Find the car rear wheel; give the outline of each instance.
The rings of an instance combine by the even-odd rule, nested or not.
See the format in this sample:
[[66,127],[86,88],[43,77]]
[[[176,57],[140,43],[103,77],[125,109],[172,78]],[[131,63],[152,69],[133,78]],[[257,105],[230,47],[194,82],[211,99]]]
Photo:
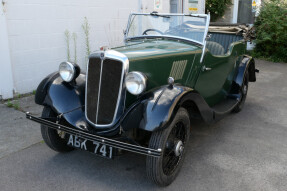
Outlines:
[[153,132],[150,139],[149,146],[151,148],[157,149],[160,148],[162,149],[162,155],[159,157],[147,157],[146,165],[148,178],[156,184],[160,186],[166,186],[172,183],[177,176],[182,166],[186,151],[186,147],[188,143],[190,134],[190,121],[188,113],[184,108],[180,108],[175,117],[169,126],[169,127],[163,130]]
[[[67,141],[66,141],[64,132],[53,129],[50,128],[44,125],[41,125],[41,131],[42,137],[45,143],[52,149],[58,152],[68,152],[73,150],[73,148],[68,146],[67,145]],[[45,118],[52,118],[57,116],[55,112],[50,108],[45,106],[42,112],[42,117]]]
[[233,110],[233,112],[237,113],[241,111],[242,110],[245,103],[246,97],[247,97],[248,89],[249,77],[248,68],[247,71],[245,73],[242,85],[240,88],[241,97],[237,105]]

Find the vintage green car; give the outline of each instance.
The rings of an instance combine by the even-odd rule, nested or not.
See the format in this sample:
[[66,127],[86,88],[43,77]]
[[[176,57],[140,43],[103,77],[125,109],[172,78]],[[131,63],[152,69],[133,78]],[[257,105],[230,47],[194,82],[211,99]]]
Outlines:
[[207,123],[214,123],[230,112],[239,112],[243,106],[248,92],[248,82],[256,82],[254,59],[246,55],[246,42],[243,37],[245,33],[238,26],[224,27],[209,27],[210,16],[205,14],[161,14],[155,12],[148,14],[130,14],[123,46],[112,48],[103,47],[90,55],[86,73],[80,71],[80,67],[74,63],[66,62],[61,63],[58,71],[47,76],[39,85],[35,97],[35,103],[45,106],[41,117],[36,117],[27,112],[26,117],[41,124],[41,130],[44,141],[51,148],[60,152],[67,152],[76,148],[86,150],[107,158],[112,158],[127,151],[146,155],[146,168],[148,177],[159,186],[167,186],[175,179],[182,165],[187,149],[193,118],[200,118]]

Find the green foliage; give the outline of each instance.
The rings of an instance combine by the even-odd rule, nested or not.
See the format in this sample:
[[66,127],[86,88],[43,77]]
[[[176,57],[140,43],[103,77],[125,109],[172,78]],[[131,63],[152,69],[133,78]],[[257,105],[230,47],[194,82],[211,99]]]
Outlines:
[[64,35],[65,33],[65,37],[67,49],[67,60],[70,62],[71,61],[70,56],[70,32],[67,30],[65,30]]
[[20,108],[19,101],[15,101],[15,100],[12,101],[9,99],[6,104],[8,106],[6,107],[12,108],[12,107],[17,110],[21,109]]
[[89,37],[90,31],[90,25],[89,25],[87,17],[84,18],[84,23],[82,25],[83,30],[85,35],[86,49],[86,59],[88,58],[91,52],[90,49]]
[[[72,42],[74,46],[73,48],[74,54],[74,63],[76,63],[78,62],[77,53],[77,38],[78,38],[76,33],[74,32],[73,31],[72,36],[68,29],[66,29],[64,33],[65,37],[66,44],[67,50],[67,61],[71,62],[70,44],[70,40],[74,41]],[[84,17],[84,23],[82,24],[82,28],[84,32],[85,37],[86,51],[86,62],[91,52],[90,47],[90,25],[88,21],[87,17]]]
[[75,33],[73,33],[72,36],[74,44],[74,63],[77,63],[77,48],[76,44],[77,38],[77,34]]
[[9,99],[7,103],[7,107],[11,108],[12,106],[13,108],[13,104],[10,99]]
[[287,62],[287,4],[286,0],[271,0],[273,1],[266,2],[261,9],[258,17],[255,23],[256,31],[256,46],[254,52],[256,57],[262,57],[276,62],[280,61]]
[[20,102],[16,101],[15,102],[13,105],[14,109],[19,110],[20,108],[19,103]]
[[206,13],[210,12],[211,17],[211,21],[215,21],[219,18],[223,16],[227,7],[227,6],[231,4],[231,0],[206,0]]
[[32,93],[34,96],[36,94],[36,90],[33,90]]

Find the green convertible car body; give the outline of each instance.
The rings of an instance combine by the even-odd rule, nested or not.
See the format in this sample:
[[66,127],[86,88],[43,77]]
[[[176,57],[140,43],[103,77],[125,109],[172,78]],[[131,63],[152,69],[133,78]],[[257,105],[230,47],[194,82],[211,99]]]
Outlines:
[[27,112],[27,118],[40,123],[43,139],[50,148],[60,152],[70,151],[75,148],[86,150],[110,159],[124,151],[136,152],[147,156],[146,162],[147,174],[150,179],[160,186],[169,185],[176,177],[182,165],[189,139],[193,118],[200,118],[207,123],[214,123],[230,112],[239,112],[243,107],[248,89],[248,82],[256,82],[254,59],[246,54],[246,42],[243,37],[246,32],[241,26],[210,26],[208,15],[161,14],[154,12],[149,14],[131,14],[125,33],[125,44],[119,47],[109,48],[104,47],[90,55],[86,72],[82,73],[78,65],[68,62],[61,63],[58,72],[52,73],[43,80],[38,87],[35,98],[36,103],[45,106],[41,117],[36,117]]

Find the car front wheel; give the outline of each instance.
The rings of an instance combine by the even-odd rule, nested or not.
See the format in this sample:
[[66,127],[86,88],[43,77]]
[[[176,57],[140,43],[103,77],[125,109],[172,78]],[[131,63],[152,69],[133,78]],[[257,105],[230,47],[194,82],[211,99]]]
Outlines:
[[[50,128],[44,125],[41,125],[41,131],[42,137],[45,143],[52,149],[58,152],[67,152],[73,150],[73,148],[68,146],[67,145],[67,139],[66,141],[65,136],[66,135],[64,132],[53,129]],[[42,118],[52,118],[57,116],[55,112],[50,108],[45,106],[42,112]]]
[[146,162],[147,174],[148,178],[156,184],[160,186],[166,186],[172,183],[177,176],[182,166],[186,151],[186,147],[188,143],[190,134],[190,121],[188,113],[184,108],[180,108],[177,113],[175,117],[171,123],[166,129],[158,131],[153,132],[150,139],[149,146],[151,148],[157,149],[160,148],[162,149],[162,155],[159,157],[152,157],[148,156]]

